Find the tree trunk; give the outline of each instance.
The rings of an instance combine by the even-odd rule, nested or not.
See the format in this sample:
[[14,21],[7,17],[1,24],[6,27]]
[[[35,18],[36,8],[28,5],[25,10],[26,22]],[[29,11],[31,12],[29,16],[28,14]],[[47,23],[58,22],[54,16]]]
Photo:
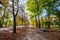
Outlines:
[[58,26],[60,29],[60,17],[58,17],[59,19],[58,18],[59,23],[58,21]]
[[41,13],[41,20],[42,24],[41,22],[41,27],[43,27],[43,18]]
[[13,19],[14,20],[13,23],[13,33],[16,33],[16,16],[14,16]]
[[0,20],[0,28],[2,28],[2,24]]
[[23,14],[22,16],[22,27],[23,25]]
[[50,14],[49,13],[47,14],[48,18],[48,29],[50,29]]
[[40,23],[40,19],[39,18],[40,18],[38,14],[38,29],[39,28],[41,28]]
[[35,19],[35,26],[38,27],[38,24],[36,15],[34,15]]

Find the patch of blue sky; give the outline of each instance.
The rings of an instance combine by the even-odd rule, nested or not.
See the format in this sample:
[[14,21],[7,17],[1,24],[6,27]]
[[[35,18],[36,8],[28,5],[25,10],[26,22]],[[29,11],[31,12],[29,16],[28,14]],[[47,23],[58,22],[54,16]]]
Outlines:
[[58,9],[56,10],[60,11],[60,6],[59,6],[55,8]]
[[47,14],[47,12],[44,8],[42,11],[42,16],[48,15]]

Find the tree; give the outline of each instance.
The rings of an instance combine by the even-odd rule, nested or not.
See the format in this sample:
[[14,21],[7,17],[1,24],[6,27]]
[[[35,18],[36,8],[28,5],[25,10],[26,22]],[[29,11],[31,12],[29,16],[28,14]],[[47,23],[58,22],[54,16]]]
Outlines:
[[48,22],[48,28],[50,28],[50,22],[49,24],[50,20],[50,14],[53,14],[54,12],[53,13],[54,9],[53,11],[54,5],[55,4],[57,0],[43,0],[42,2],[43,6],[42,7],[47,10],[47,14]]
[[[2,27],[1,16],[0,18],[0,27]],[[2,6],[3,3],[0,1],[0,5]],[[0,7],[0,8],[1,9],[3,8]],[[1,13],[1,12],[0,10],[0,15]]]
[[57,9],[55,14],[57,17],[56,21],[55,19],[56,25],[57,23],[60,28],[60,11],[58,10]]
[[2,14],[1,19],[1,24],[3,27],[4,19],[5,19],[4,16],[5,18],[6,8],[8,4],[8,1],[6,0],[0,0],[0,4],[3,6],[1,8],[0,6],[1,10],[2,12],[3,10],[3,14],[1,13]]
[[[54,11],[54,15],[58,16],[56,17],[58,18],[54,21],[56,21],[56,25],[57,23],[60,28],[60,7],[59,9],[60,5],[60,0],[57,0],[55,4],[53,5],[55,5],[54,8],[55,8]],[[58,4],[58,5],[57,6],[57,4]]]
[[[27,0],[26,5],[27,10],[30,12],[34,13],[33,17],[34,16],[36,20],[36,26],[38,22],[38,26],[40,29],[40,19],[39,21],[40,16],[39,18],[42,8],[42,3],[41,5],[42,0],[40,3],[40,0]],[[38,18],[38,19],[37,20],[37,18]]]
[[14,3],[15,5],[14,0],[12,0],[12,9],[13,13],[12,11],[13,15],[13,33],[16,33],[16,17],[18,13],[19,7],[19,0],[15,0],[17,1],[17,10],[15,14],[15,10],[14,5],[15,7]]

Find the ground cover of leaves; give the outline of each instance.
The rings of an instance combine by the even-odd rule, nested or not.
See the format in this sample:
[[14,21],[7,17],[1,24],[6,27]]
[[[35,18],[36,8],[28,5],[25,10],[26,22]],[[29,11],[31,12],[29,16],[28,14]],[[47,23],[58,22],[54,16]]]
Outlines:
[[17,30],[15,34],[13,34],[12,30],[8,30],[0,31],[0,40],[60,40],[60,32],[44,32],[39,29],[40,28],[36,28],[32,27],[34,28],[24,27],[19,27],[21,28],[17,28]]

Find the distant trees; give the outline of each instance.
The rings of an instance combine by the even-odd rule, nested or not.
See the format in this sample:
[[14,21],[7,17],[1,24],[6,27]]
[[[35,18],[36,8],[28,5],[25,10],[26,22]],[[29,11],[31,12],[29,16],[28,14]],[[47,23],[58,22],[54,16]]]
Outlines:
[[1,3],[0,10],[0,21],[1,27],[9,25],[7,20],[11,21],[9,17],[10,14],[8,8],[8,4],[9,4],[7,0],[0,0],[0,5]]
[[34,14],[33,17],[34,18],[35,16],[36,23],[36,27],[40,27],[39,28],[41,27],[40,22],[40,16],[42,8],[40,0],[34,0],[30,1],[32,0],[27,0],[26,5],[27,10],[32,13]]
[[55,16],[56,14],[57,18],[55,21],[57,25],[58,23],[59,28],[60,26],[60,10],[56,10]]
[[[0,9],[2,9],[2,7],[1,7],[3,4],[0,0]],[[0,27],[2,27],[1,16],[0,18]],[[1,15],[1,10],[0,13]]]
[[[47,12],[47,20],[48,28],[50,28],[50,15],[55,15],[53,14],[57,12],[54,11],[55,5],[58,0],[42,0],[44,1],[40,0],[34,0],[30,1],[32,0],[27,0],[26,6],[28,11],[34,13],[35,16],[36,14],[35,19],[37,15],[38,20],[39,20],[40,17],[39,18],[40,15],[38,14],[41,14],[41,10],[44,8]],[[39,21],[38,22],[38,23],[40,26]],[[36,21],[37,21],[37,20],[36,19]]]
[[[43,27],[44,22],[46,26],[47,24],[48,28],[50,28],[50,25],[53,24],[51,20],[50,14],[51,15],[55,15],[58,19],[58,24],[60,27],[60,10],[56,9],[58,8],[59,5],[60,7],[60,0],[58,5],[55,3],[58,3],[58,0],[27,0],[26,4],[26,8],[29,13],[31,13],[30,17],[31,21],[31,24],[35,24],[37,25],[35,26],[40,28],[41,27],[41,23]],[[0,5],[1,3],[0,8],[0,25],[2,28],[5,24],[6,27],[10,22],[11,24],[11,20],[10,16],[13,15],[12,18],[13,16],[13,21],[12,19],[13,23],[13,33],[16,33],[16,24],[16,20],[19,20],[17,22],[21,23],[20,22],[19,19],[20,21],[19,17],[20,18],[19,16],[21,16],[22,23],[21,21],[22,24],[27,24],[25,23],[30,22],[28,18],[27,13],[25,11],[25,5],[19,3],[19,0],[11,0],[11,2],[13,3],[9,4],[10,2],[10,0],[9,1],[7,0],[0,0]],[[44,20],[43,21],[42,10],[45,9],[47,11],[46,20],[47,21],[43,22]],[[17,14],[20,13],[20,15]],[[42,23],[40,22],[42,21]],[[20,9],[20,10],[19,11],[19,9]],[[12,13],[12,14],[11,15],[11,13]],[[18,15],[18,16],[17,17],[17,15]],[[41,16],[41,17],[40,18],[40,16]],[[16,19],[16,18],[17,18],[18,19]],[[40,20],[41,18],[41,21]]]

